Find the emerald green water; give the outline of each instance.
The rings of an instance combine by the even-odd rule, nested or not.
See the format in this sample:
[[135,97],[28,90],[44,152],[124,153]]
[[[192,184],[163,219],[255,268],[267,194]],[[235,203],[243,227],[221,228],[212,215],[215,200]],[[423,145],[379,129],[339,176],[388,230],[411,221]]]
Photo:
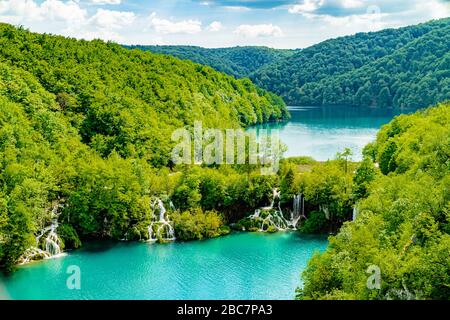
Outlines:
[[350,148],[353,152],[353,160],[358,161],[362,159],[361,153],[364,146],[375,139],[377,133],[381,126],[389,122],[397,113],[389,109],[380,109],[345,106],[327,106],[323,107],[288,107],[291,117],[290,121],[284,122],[264,124],[254,127],[249,130],[272,129],[279,129],[280,133],[280,139],[289,148],[285,154],[286,157],[296,156],[310,156],[317,160],[322,161],[334,158],[337,152],[341,152],[346,148]]
[[[237,233],[225,237],[201,241],[164,244],[132,243],[102,243],[92,244],[80,250],[71,252],[67,256],[23,266],[11,276],[2,279],[7,296],[12,299],[293,299],[296,287],[301,284],[300,275],[314,251],[326,249],[327,242],[325,238],[301,236],[294,232],[281,232],[276,234],[246,233]],[[69,290],[66,283],[68,277],[67,270],[69,266],[78,266],[80,270],[80,289]]]

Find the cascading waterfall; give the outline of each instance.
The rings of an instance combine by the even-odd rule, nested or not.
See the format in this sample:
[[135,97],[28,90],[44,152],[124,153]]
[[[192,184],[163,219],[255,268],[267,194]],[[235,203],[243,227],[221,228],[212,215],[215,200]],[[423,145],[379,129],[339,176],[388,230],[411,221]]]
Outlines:
[[294,196],[293,203],[293,210],[291,213],[290,222],[290,226],[295,229],[296,229],[299,222],[302,218],[306,220],[307,219],[304,212],[304,197],[303,193],[298,195]]
[[270,206],[256,209],[254,214],[249,216],[249,219],[254,222],[254,224],[258,226],[258,231],[263,232],[270,230],[277,231],[291,229],[296,229],[299,221],[302,218],[306,218],[304,214],[304,199],[303,195],[297,195],[294,197],[293,210],[290,215],[290,220],[286,219],[283,214],[280,201],[281,195],[281,191],[275,188],[273,191],[273,197]]
[[352,217],[352,221],[355,221],[357,216],[359,212],[358,211],[357,205],[355,203],[355,206],[353,208]]
[[[24,264],[32,261],[51,258],[56,257],[62,254],[61,241],[57,234],[58,223],[58,219],[62,205],[58,203],[59,204],[54,205],[52,211],[52,219],[50,225],[41,229],[35,239],[36,241],[36,247],[32,247],[26,250],[25,252],[19,260],[19,264]],[[45,249],[41,249],[42,246]]]
[[176,240],[175,235],[174,229],[169,219],[167,212],[161,199],[157,198],[151,205],[153,211],[158,210],[159,212],[159,218],[160,219],[156,220],[156,213],[154,216],[153,220],[148,227],[148,234],[149,242],[153,242],[160,241],[164,242]]
[[45,240],[45,251],[51,254],[51,256],[59,255],[61,252],[60,244],[60,240],[57,235],[56,230],[58,227],[58,223],[57,219],[54,219],[50,228],[50,231],[47,236]]

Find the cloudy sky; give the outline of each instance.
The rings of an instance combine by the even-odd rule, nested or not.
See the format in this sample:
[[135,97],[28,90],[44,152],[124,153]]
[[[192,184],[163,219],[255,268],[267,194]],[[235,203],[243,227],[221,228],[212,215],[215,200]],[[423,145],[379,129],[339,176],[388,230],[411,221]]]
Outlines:
[[197,45],[207,47],[223,47],[241,45],[262,45],[278,48],[302,48],[329,38],[361,32],[380,30],[384,28],[404,26],[439,18],[450,17],[450,1],[446,0],[244,0],[0,0],[0,21],[23,26],[33,31],[50,33],[86,39],[100,38],[126,44],[178,44]]

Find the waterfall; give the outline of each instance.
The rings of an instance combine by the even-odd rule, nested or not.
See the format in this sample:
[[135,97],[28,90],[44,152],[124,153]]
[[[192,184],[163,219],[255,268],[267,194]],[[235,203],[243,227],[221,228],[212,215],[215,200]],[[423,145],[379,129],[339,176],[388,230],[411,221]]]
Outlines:
[[61,254],[62,251],[60,246],[61,242],[57,234],[57,229],[59,225],[58,222],[58,218],[60,214],[60,210],[63,206],[57,203],[52,210],[52,218],[51,225],[43,229],[40,234],[36,239],[37,246],[39,247],[40,243],[40,239],[46,234],[45,241],[44,239],[45,247],[45,251],[51,255],[49,256],[55,256]]
[[291,220],[287,220],[284,216],[281,208],[281,204],[280,200],[281,196],[281,192],[275,187],[272,192],[272,198],[269,206],[256,209],[254,213],[248,217],[252,222],[252,223],[259,232],[265,232],[269,230],[272,231],[277,231],[281,230],[294,229],[292,221],[292,214],[291,216]]
[[291,218],[289,222],[291,227],[296,230],[298,223],[302,218],[307,219],[304,212],[304,195],[302,194],[298,194],[300,195],[295,195],[293,201],[293,210],[291,213]]
[[58,218],[60,214],[60,210],[63,206],[58,203],[53,206],[52,213],[52,217],[51,224],[41,229],[35,239],[36,243],[35,247],[28,248],[19,260],[19,264],[24,264],[32,261],[44,259],[48,259],[62,255],[61,242],[57,234],[58,222]]
[[353,208],[352,217],[352,221],[355,221],[357,216],[359,212],[358,211],[357,205],[355,203],[355,206]]
[[330,219],[329,209],[327,205],[319,205],[319,210],[323,212],[324,213],[327,220],[331,220]]
[[57,219],[53,219],[51,227],[50,225],[50,231],[45,239],[45,251],[49,253],[52,256],[59,255],[61,252],[60,244],[60,240],[57,235],[56,230],[58,227],[58,223]]
[[165,216],[166,210],[163,203],[160,199],[157,199],[158,206],[160,214],[159,215],[159,222],[161,222],[165,221]]
[[26,250],[25,251],[23,255],[19,258],[18,263],[20,265],[26,264],[33,261],[52,258],[51,257],[50,253],[47,252],[39,248],[35,247],[31,247]]
[[148,233],[148,241],[151,242],[161,241],[163,242],[172,241],[176,240],[175,236],[175,232],[173,227],[169,219],[167,212],[161,199],[157,198],[151,205],[151,207],[155,212],[155,209],[159,211],[159,217],[160,218],[156,219],[157,215],[154,215],[153,220],[150,224],[147,229]]
[[276,188],[274,188],[273,191],[273,197],[269,208],[273,208],[275,204],[275,200],[278,198],[279,200],[281,196],[281,191],[277,191],[279,190]]
[[254,213],[246,218],[251,221],[254,229],[261,232],[266,232],[269,228],[276,231],[289,230],[296,230],[299,222],[302,218],[307,219],[305,215],[304,201],[305,201],[303,194],[295,195],[293,199],[293,209],[291,212],[288,220],[283,213],[280,200],[282,192],[275,188],[273,191],[273,196],[269,206],[256,209]]
[[261,211],[260,209],[256,209],[254,214],[249,217],[254,218],[259,218],[260,216]]

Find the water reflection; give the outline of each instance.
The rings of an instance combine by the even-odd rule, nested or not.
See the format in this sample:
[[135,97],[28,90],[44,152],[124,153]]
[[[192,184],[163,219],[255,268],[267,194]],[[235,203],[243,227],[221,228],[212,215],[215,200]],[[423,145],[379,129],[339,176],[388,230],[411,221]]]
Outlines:
[[291,106],[289,109],[292,118],[288,121],[261,125],[248,129],[258,131],[261,129],[280,129],[280,139],[287,145],[288,150],[285,156],[310,156],[318,160],[323,161],[334,158],[337,152],[341,152],[346,148],[351,148],[354,154],[353,159],[358,161],[362,158],[361,153],[364,146],[375,139],[377,133],[381,126],[389,122],[397,113],[391,109],[381,109],[346,106],[314,107],[297,107]]

